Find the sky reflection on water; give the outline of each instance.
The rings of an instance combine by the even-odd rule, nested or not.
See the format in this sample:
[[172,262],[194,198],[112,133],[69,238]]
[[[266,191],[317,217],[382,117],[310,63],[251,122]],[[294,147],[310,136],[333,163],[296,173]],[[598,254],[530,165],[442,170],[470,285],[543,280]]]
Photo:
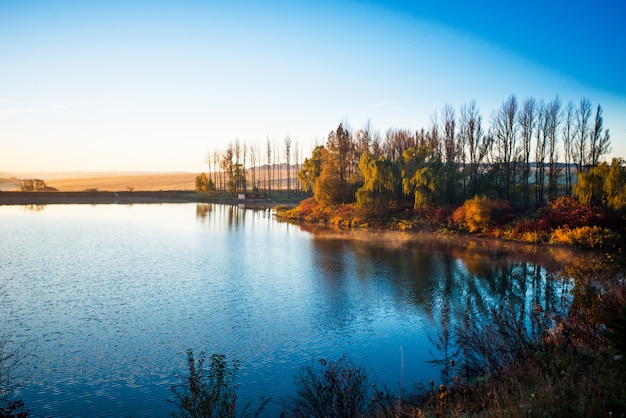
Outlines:
[[2,232],[0,274],[5,285],[0,314],[5,330],[26,344],[33,356],[22,367],[27,383],[17,392],[35,416],[163,416],[172,410],[170,386],[177,383],[176,373],[184,373],[186,350],[217,352],[239,360],[240,404],[251,401],[256,405],[260,396],[273,398],[265,412],[279,412],[281,398],[292,393],[294,375],[320,358],[337,359],[347,353],[355,363],[364,365],[379,382],[395,390],[401,382],[417,382],[439,377],[431,361],[429,336],[436,336],[442,321],[461,308],[479,313],[503,297],[527,310],[533,303],[550,304],[557,294],[548,270],[502,249],[483,251],[468,244],[452,246],[444,241],[410,240],[400,233],[394,242],[385,234],[312,233],[296,225],[278,222],[265,212],[220,205],[166,204],[162,205],[106,206],[51,205],[35,212],[13,207],[0,207],[0,227]]

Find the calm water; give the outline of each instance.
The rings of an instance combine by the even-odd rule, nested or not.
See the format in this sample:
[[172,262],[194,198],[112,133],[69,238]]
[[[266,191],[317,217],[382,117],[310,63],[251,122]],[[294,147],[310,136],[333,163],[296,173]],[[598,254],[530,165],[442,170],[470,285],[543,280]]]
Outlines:
[[292,393],[295,374],[320,358],[337,359],[346,353],[358,365],[365,365],[372,376],[393,389],[439,376],[427,361],[432,359],[429,336],[434,337],[451,307],[477,311],[502,298],[527,309],[534,302],[552,300],[555,292],[544,267],[500,253],[483,254],[466,246],[457,251],[448,246],[383,239],[381,235],[344,235],[308,232],[295,225],[278,222],[263,212],[222,205],[168,204],[124,206],[51,205],[40,210],[0,206],[0,279],[4,285],[0,314],[3,330],[19,341],[28,341],[25,351],[30,355],[19,370],[26,384],[17,393],[35,416],[164,416],[174,409],[170,387],[179,382],[177,375],[185,372],[186,350],[222,353],[239,360],[239,404],[251,401],[256,406],[261,395],[272,399],[265,414],[274,416],[280,409],[280,399]]

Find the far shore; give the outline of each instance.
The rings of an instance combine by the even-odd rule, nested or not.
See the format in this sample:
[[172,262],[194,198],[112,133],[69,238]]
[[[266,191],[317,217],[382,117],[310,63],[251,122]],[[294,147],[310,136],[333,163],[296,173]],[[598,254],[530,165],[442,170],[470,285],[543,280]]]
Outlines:
[[115,192],[94,191],[92,192],[0,192],[0,205],[34,205],[57,204],[122,204],[145,203],[171,203],[199,201],[201,197],[194,192],[190,191],[159,191]]
[[168,190],[166,191],[122,191],[118,192],[100,191],[74,191],[70,192],[56,191],[27,192],[15,191],[0,191],[0,205],[36,205],[59,204],[139,204],[162,203],[186,203],[190,202],[205,203],[236,204],[246,204],[272,206],[279,204],[297,204],[303,197],[293,193],[287,195],[286,191],[274,192],[272,198],[263,200],[251,199],[238,199],[236,195],[224,193],[208,196],[202,196],[191,190]]

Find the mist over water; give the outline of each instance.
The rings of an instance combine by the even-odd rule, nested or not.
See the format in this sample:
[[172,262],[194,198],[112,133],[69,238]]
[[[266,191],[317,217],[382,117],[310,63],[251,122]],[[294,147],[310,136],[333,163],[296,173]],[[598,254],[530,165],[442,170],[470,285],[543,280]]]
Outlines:
[[529,311],[533,305],[562,304],[561,283],[551,278],[560,265],[507,249],[450,239],[434,239],[413,234],[349,233],[314,231],[274,220],[266,211],[220,205],[158,204],[152,205],[53,205],[29,211],[19,207],[0,207],[0,278],[3,284],[0,314],[3,330],[17,341],[27,341],[28,356],[19,371],[24,384],[15,394],[25,402],[33,416],[164,416],[175,409],[169,387],[179,382],[177,375],[186,374],[186,349],[223,354],[240,361],[238,405],[259,406],[259,397],[271,398],[264,415],[277,416],[282,398],[293,394],[294,375],[321,358],[334,360],[346,354],[380,384],[397,391],[401,383],[406,390],[418,381],[438,380],[439,371],[429,363],[433,347],[428,338],[437,336],[443,323],[449,324],[458,311],[478,315],[501,300]]

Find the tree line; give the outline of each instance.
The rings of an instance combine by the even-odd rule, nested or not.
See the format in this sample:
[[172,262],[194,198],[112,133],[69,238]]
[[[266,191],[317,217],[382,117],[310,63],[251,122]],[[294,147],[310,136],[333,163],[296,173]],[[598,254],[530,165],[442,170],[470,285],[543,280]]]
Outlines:
[[297,191],[301,190],[301,185],[296,176],[298,170],[300,166],[301,151],[297,140],[293,140],[288,133],[281,143],[268,138],[264,144],[248,144],[237,140],[231,141],[224,150],[215,149],[205,155],[205,162],[209,169],[209,173],[202,173],[196,177],[196,191],[202,194],[208,194],[214,192],[226,192],[233,193],[244,192],[249,190],[256,191],[264,190],[270,194],[276,190]]
[[448,104],[433,116],[429,127],[413,131],[391,128],[382,136],[367,123],[364,128],[353,131],[346,122],[340,123],[336,130],[330,132],[325,145],[316,147],[305,161],[297,176],[305,191],[313,191],[316,201],[327,204],[356,203],[358,207],[376,213],[395,205],[412,203],[415,208],[431,205],[457,205],[478,195],[503,199],[519,209],[528,210],[539,208],[560,195],[571,196],[578,175],[588,174],[610,150],[610,135],[603,125],[602,107],[598,105],[594,109],[590,100],[584,97],[577,103],[570,101],[564,106],[558,96],[550,100],[527,98],[520,103],[514,94],[492,111],[488,121],[484,122],[477,103],[473,100],[457,109]]

